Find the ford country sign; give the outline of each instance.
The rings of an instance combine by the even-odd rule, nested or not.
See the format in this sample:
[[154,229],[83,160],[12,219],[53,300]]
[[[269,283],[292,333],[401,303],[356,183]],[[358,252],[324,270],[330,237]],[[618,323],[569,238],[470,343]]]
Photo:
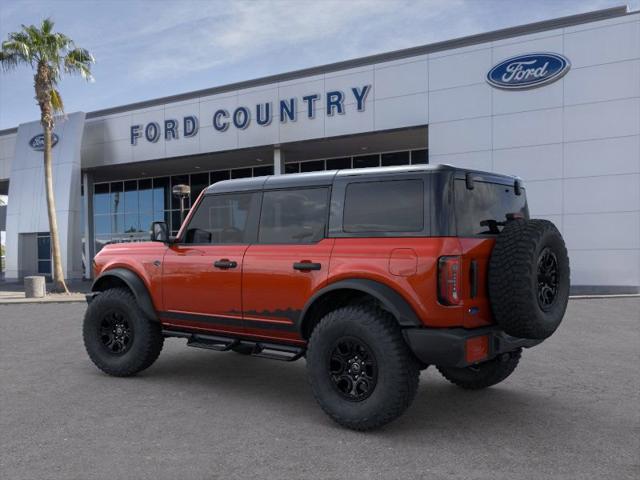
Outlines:
[[510,90],[525,89],[533,88],[545,85],[557,80],[566,74],[570,67],[570,63],[568,59],[560,54],[550,53],[533,53],[518,56],[507,59],[492,68],[487,75],[487,82],[497,88]]
[[[38,134],[31,138],[29,144],[34,150],[39,151],[44,151],[45,145],[44,134]],[[54,133],[52,133],[51,144],[52,149],[58,142],[60,138]]]

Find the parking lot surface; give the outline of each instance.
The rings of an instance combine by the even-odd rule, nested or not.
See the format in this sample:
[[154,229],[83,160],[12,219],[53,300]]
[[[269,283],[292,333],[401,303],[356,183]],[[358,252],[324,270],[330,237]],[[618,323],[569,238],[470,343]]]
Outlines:
[[468,479],[638,479],[640,470],[640,298],[570,300],[569,312],[558,332],[539,347],[525,351],[518,370],[502,384],[480,392],[467,392],[447,383],[432,367],[422,373],[420,387],[413,406],[397,421],[380,430],[367,433],[350,432],[332,423],[315,403],[306,380],[304,361],[286,363],[185,347],[185,340],[169,339],[159,359],[151,368],[134,378],[113,378],[99,372],[86,357],[81,336],[83,304],[0,305],[0,477],[7,479],[363,479],[461,478]]

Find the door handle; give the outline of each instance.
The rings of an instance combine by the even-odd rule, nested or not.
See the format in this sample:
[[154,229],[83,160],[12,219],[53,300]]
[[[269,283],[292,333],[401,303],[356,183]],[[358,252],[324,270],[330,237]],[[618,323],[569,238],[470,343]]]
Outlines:
[[308,261],[303,261],[299,262],[296,262],[293,264],[293,268],[300,271],[305,271],[320,270],[321,268],[321,264]]
[[231,261],[227,259],[221,259],[214,262],[214,267],[221,269],[229,269],[236,268],[237,266],[237,262],[235,261]]

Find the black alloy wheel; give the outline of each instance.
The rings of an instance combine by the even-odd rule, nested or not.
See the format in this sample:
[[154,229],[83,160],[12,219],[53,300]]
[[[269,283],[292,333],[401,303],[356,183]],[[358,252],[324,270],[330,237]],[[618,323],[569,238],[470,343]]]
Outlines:
[[332,350],[329,360],[329,372],[333,386],[342,397],[350,401],[359,402],[369,397],[374,390],[377,382],[378,371],[375,357],[365,343],[355,337],[345,337],[338,340]]
[[100,323],[100,339],[102,344],[108,352],[114,355],[121,355],[127,352],[132,345],[134,332],[132,324],[128,319],[126,313],[116,310],[109,310],[104,314]]
[[542,251],[538,260],[537,272],[538,288],[538,301],[540,308],[546,311],[550,309],[557,297],[558,287],[558,261],[556,255],[547,247]]

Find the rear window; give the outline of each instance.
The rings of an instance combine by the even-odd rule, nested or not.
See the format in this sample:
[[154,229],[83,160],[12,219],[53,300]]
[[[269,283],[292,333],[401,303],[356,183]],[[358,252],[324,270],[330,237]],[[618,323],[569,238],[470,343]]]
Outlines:
[[471,236],[497,233],[502,227],[496,224],[505,221],[508,213],[519,214],[528,219],[528,209],[524,192],[519,196],[515,195],[513,186],[475,181],[473,190],[466,189],[466,181],[459,179],[455,181],[455,199],[457,232],[457,236]]
[[402,180],[352,183],[346,187],[343,223],[343,231],[351,233],[374,232],[422,232],[424,228],[424,185],[422,180]]

